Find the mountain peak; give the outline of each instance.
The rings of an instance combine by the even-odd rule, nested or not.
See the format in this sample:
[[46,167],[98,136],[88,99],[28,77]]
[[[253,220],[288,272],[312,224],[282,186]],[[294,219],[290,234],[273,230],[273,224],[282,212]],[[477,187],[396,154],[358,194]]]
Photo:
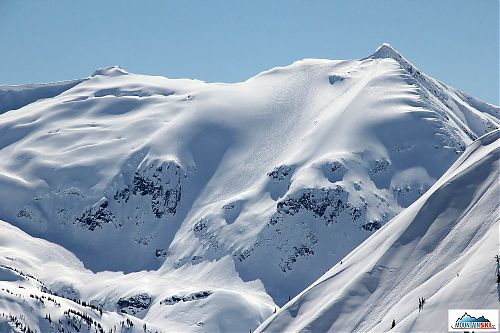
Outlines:
[[116,65],[114,66],[106,67],[97,69],[91,76],[92,77],[99,75],[107,76],[112,77],[124,75],[128,75],[129,73],[120,67]]
[[370,56],[368,58],[376,59],[387,58],[391,58],[398,61],[401,59],[404,59],[400,53],[396,50],[389,44],[388,43],[384,43],[378,47],[374,53]]

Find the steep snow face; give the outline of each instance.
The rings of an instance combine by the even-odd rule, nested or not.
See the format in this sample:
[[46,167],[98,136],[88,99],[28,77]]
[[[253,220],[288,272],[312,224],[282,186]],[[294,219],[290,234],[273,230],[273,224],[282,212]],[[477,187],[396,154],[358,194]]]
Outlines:
[[179,80],[131,74],[116,67],[99,70],[91,77],[53,97],[40,100],[0,115],[0,210],[0,216],[30,234],[60,245],[72,252],[92,271],[122,271],[126,273],[160,269],[161,274],[194,274],[217,262],[231,264],[243,281],[259,280],[278,305],[297,294],[394,216],[421,196],[447,169],[474,138],[498,126],[499,108],[465,97],[451,88],[439,84],[423,75],[416,77],[413,67],[390,52],[390,56],[375,55],[366,59],[349,61],[303,60],[286,67],[273,69],[238,84],[210,84],[193,80]]
[[[396,325],[390,332],[434,332],[447,330],[447,310],[469,308],[498,308],[500,304],[500,291],[496,282],[496,263],[493,256],[498,253],[499,235],[499,187],[498,178],[500,147],[500,131],[496,130],[476,140],[446,173],[427,193],[343,259],[312,285],[281,309],[260,327],[257,332],[380,332],[389,330],[394,319]],[[421,312],[418,308],[418,299],[423,297],[426,301]]]

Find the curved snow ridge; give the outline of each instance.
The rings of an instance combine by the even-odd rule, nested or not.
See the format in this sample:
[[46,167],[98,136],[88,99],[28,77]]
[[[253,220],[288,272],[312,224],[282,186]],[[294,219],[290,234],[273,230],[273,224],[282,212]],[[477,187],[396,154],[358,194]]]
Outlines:
[[[497,289],[493,255],[498,249],[499,208],[498,199],[499,194],[498,173],[500,153],[499,131],[495,131],[482,137],[471,145],[460,159],[450,169],[427,193],[348,255],[339,263],[260,326],[255,332],[380,332],[389,330],[394,319],[397,325],[392,330],[399,332],[425,332],[446,331],[448,308],[498,308],[500,296]],[[419,312],[417,300],[423,296],[426,300],[423,310]]]
[[485,134],[479,138],[472,144],[471,143],[471,147],[475,147],[477,145],[488,146],[500,138],[500,129],[497,129]]
[[438,187],[443,178],[444,180],[450,175],[456,172],[457,169],[465,169],[476,163],[476,158],[470,156],[477,156],[484,153],[484,151],[490,152],[491,150],[495,148],[495,145],[498,146],[497,142],[500,138],[500,129],[497,129],[486,134],[482,136],[469,145],[465,151],[458,159],[448,170],[443,176],[433,187]]

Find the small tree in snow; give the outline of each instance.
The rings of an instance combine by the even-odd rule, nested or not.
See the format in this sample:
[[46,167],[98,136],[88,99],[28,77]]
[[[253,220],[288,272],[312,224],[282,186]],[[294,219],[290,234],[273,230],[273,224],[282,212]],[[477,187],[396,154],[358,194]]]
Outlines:
[[500,256],[498,255],[495,256],[496,262],[496,270],[497,280],[497,284],[500,284]]

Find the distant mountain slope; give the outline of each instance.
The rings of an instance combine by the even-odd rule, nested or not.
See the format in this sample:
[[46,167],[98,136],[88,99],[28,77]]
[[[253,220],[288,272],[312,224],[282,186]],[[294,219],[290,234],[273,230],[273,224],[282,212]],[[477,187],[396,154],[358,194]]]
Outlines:
[[70,81],[64,81],[45,84],[10,85],[0,85],[0,114],[1,114],[10,110],[15,110],[42,99],[52,98],[84,81],[82,80],[74,80]]
[[[323,276],[264,323],[257,332],[388,332],[394,319],[397,325],[390,332],[436,332],[447,331],[447,310],[469,308],[500,308],[500,293],[496,281],[496,264],[494,257],[499,251],[499,185],[498,178],[500,147],[500,131],[496,130],[480,138],[471,145],[460,158],[426,194],[352,252]],[[423,311],[418,311],[418,300],[421,296],[426,299]]]

